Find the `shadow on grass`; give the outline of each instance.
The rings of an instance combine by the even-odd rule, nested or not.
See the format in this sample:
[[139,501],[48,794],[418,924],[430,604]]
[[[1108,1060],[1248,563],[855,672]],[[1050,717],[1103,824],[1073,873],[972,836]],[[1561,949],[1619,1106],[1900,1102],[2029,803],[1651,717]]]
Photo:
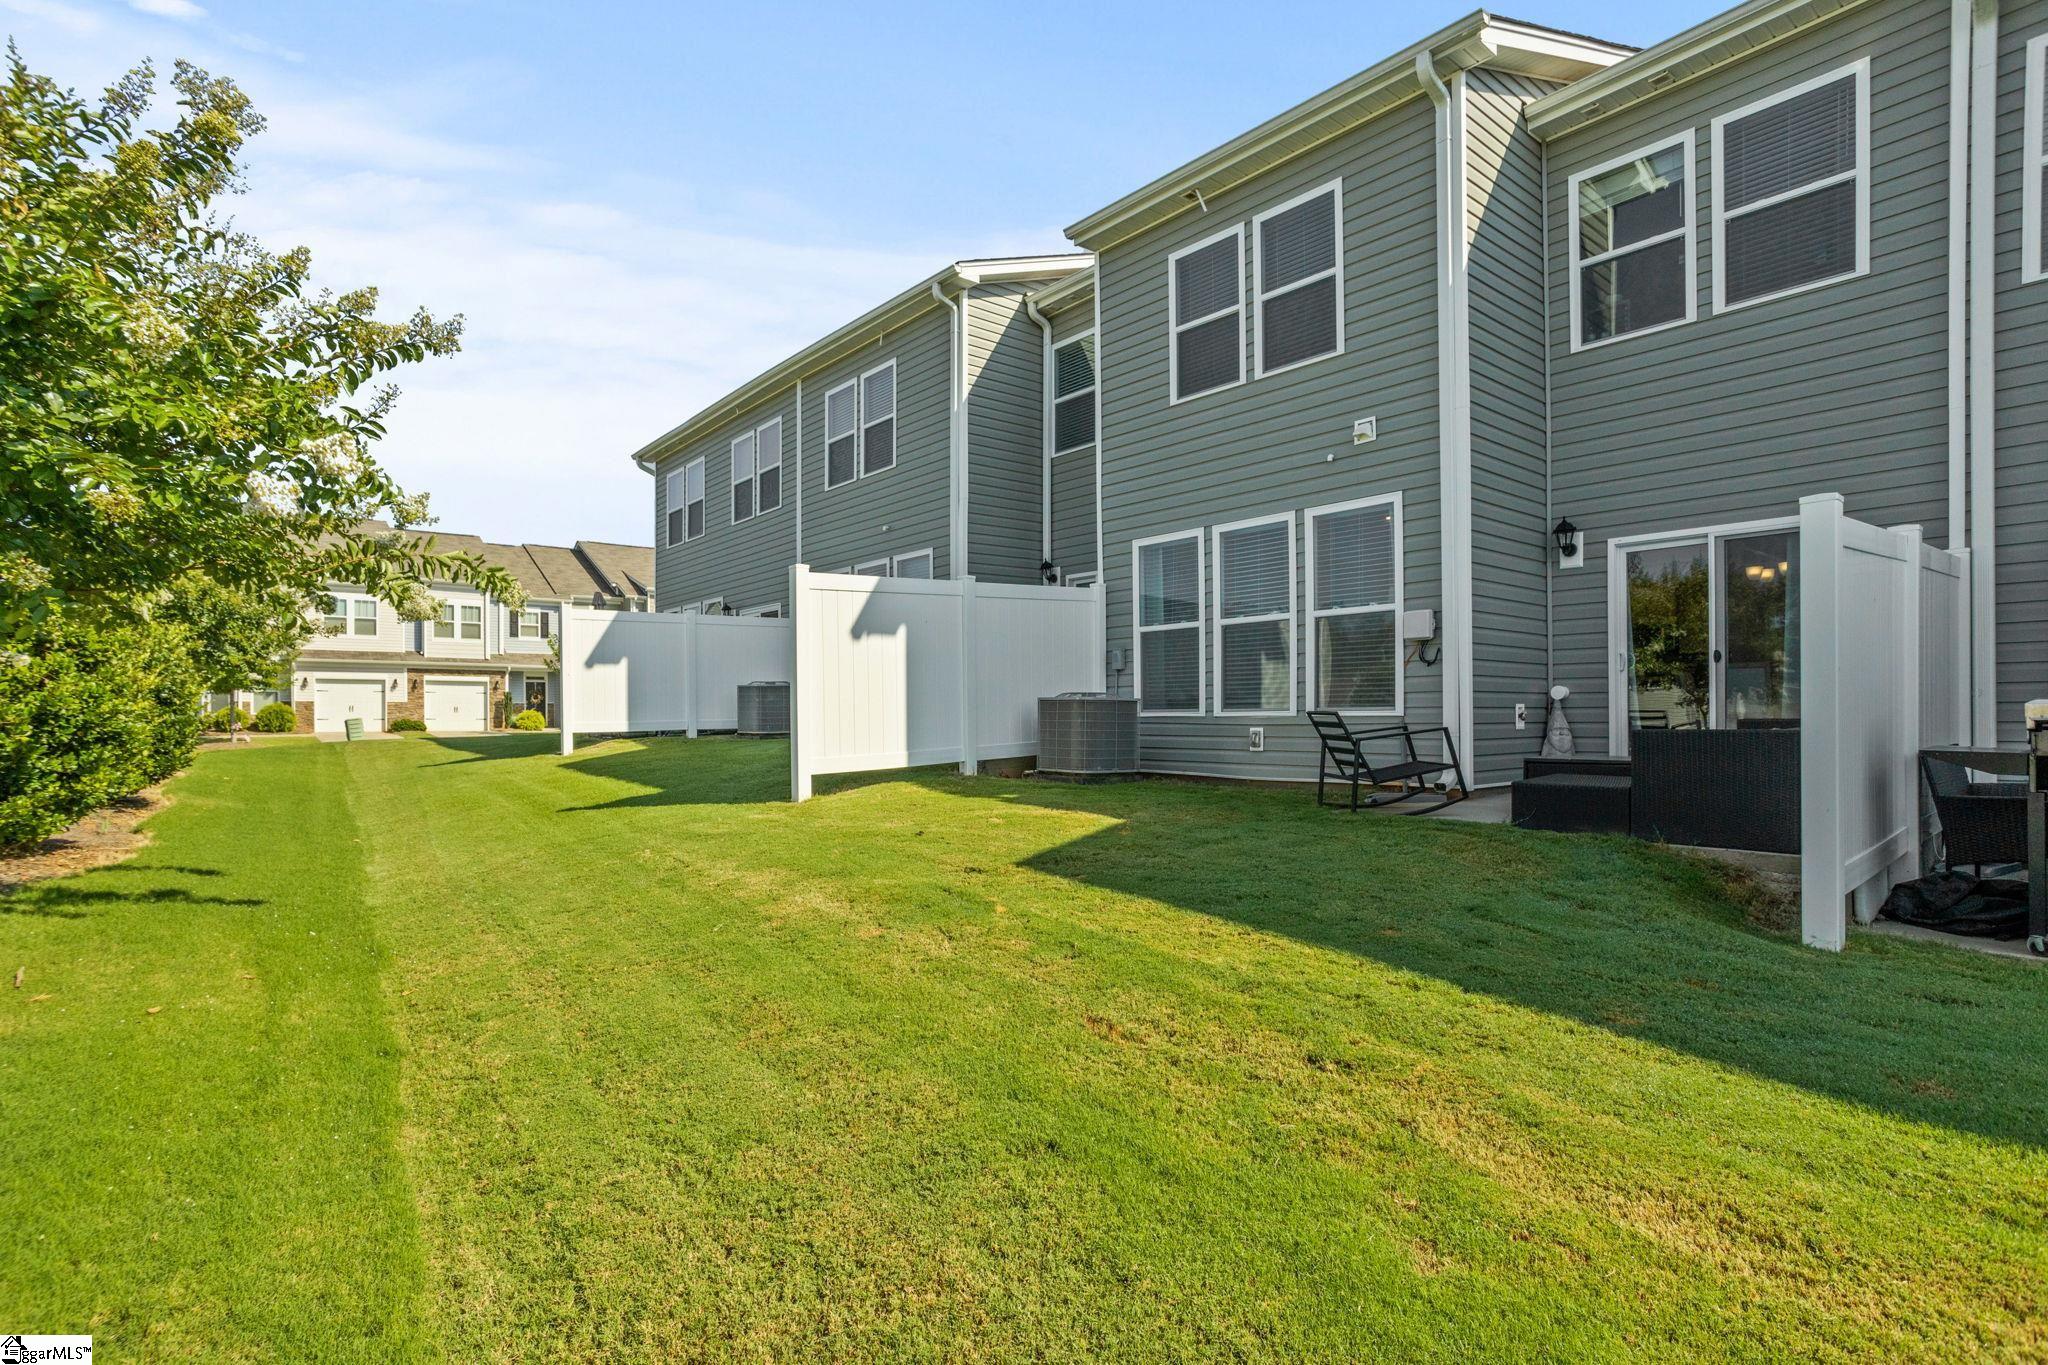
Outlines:
[[464,755],[424,766],[432,767],[487,761],[527,758],[559,752],[559,735],[528,732],[510,732],[484,735],[456,736],[423,735],[413,742],[424,742]]
[[58,885],[46,885],[27,889],[0,900],[0,914],[69,919],[87,918],[92,907],[131,905],[255,907],[269,904],[265,899],[202,895],[182,888],[159,888],[154,890],[129,892],[91,889]]
[[789,750],[786,740],[710,736],[697,739],[657,738],[612,741],[583,750],[564,765],[578,772],[632,784],[642,790],[610,800],[561,808],[566,812],[588,812],[650,807],[774,803],[789,799]]
[[1926,945],[1856,939],[1846,954],[1825,954],[1751,924],[1719,867],[1623,838],[1551,835],[1508,828],[1316,809],[1308,795],[1165,781],[1090,787],[921,775],[908,778],[935,789],[1105,816],[1118,823],[1026,859],[1020,865],[1089,886],[1149,899],[1393,967],[1909,1119],[2038,1147],[2048,1142],[2048,1087],[2030,1083],[2048,1054],[2048,976],[2027,965]]

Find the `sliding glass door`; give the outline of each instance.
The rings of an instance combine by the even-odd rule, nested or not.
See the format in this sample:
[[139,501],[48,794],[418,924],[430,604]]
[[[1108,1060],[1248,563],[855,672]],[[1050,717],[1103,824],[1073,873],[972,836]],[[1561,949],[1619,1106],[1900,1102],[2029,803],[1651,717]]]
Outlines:
[[1627,735],[1644,728],[1731,728],[1796,725],[1798,716],[1798,550],[1796,529],[1769,525],[1706,531],[1667,538],[1623,539],[1613,545],[1610,620],[1615,636],[1616,684],[1609,710],[1615,753],[1628,752]]

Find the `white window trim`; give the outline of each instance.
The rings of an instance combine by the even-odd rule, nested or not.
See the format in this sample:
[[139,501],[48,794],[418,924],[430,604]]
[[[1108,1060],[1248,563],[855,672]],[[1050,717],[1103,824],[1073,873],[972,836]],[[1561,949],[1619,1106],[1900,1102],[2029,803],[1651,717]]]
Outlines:
[[[673,547],[684,543],[688,539],[687,522],[687,502],[678,503],[678,490],[682,489],[686,498],[687,478],[687,464],[670,470],[666,476],[663,516],[664,547]],[[677,538],[671,530],[671,516],[680,508],[684,514],[682,522],[683,535]]]
[[[1651,143],[1569,177],[1566,202],[1569,224],[1570,280],[1570,351],[1575,352],[1594,349],[1660,332],[1697,320],[1696,225],[1695,133],[1690,127],[1677,136]],[[1683,222],[1680,228],[1581,260],[1581,216],[1579,196],[1582,182],[1648,158],[1673,146],[1682,146],[1685,188],[1683,196]],[[1681,318],[1587,342],[1583,341],[1581,276],[1584,269],[1682,237],[1684,244],[1683,270],[1685,311]]]
[[[1244,352],[1245,333],[1248,326],[1244,273],[1245,226],[1239,223],[1170,254],[1167,259],[1167,318],[1169,329],[1169,404],[1175,405],[1214,395],[1244,384],[1246,379]],[[1177,264],[1180,258],[1196,253],[1228,237],[1236,238],[1236,305],[1181,324],[1177,322]],[[1178,337],[1182,332],[1233,313],[1238,315],[1240,321],[1236,379],[1192,395],[1181,396],[1178,386]]]
[[[1298,589],[1297,564],[1293,512],[1287,512],[1212,526],[1214,584],[1213,665],[1215,672],[1212,690],[1217,716],[1260,717],[1285,717],[1297,714],[1296,684],[1299,666],[1295,602]],[[1285,612],[1225,618],[1224,613],[1224,534],[1268,524],[1285,524],[1287,531],[1288,608]],[[1223,634],[1226,625],[1242,625],[1284,620],[1287,624],[1288,660],[1288,705],[1283,709],[1225,709]]]
[[1093,587],[1099,580],[1099,571],[1089,570],[1062,575],[1062,585],[1077,588]]
[[1405,606],[1405,565],[1403,499],[1399,492],[1308,508],[1303,515],[1306,564],[1304,595],[1308,641],[1307,697],[1310,709],[1321,709],[1319,685],[1319,653],[1315,641],[1316,623],[1323,617],[1366,614],[1387,611],[1387,603],[1364,607],[1317,608],[1315,597],[1315,518],[1369,507],[1391,506],[1393,516],[1393,545],[1394,591],[1391,610],[1395,628],[1394,703],[1391,709],[1365,708],[1336,708],[1340,715],[1371,717],[1399,717],[1405,715],[1405,683],[1406,643],[1401,637],[1401,621]]
[[[1345,283],[1343,266],[1345,251],[1343,184],[1341,176],[1261,212],[1253,218],[1252,251],[1255,373],[1261,379],[1341,356],[1345,350]],[[1266,220],[1326,193],[1334,195],[1333,263],[1330,268],[1268,292],[1263,281],[1262,231]],[[1300,290],[1326,278],[1334,278],[1336,286],[1335,318],[1336,328],[1336,349],[1273,368],[1266,367],[1263,352],[1265,329],[1263,307],[1268,301]]]
[[923,557],[929,561],[931,571],[926,577],[935,577],[936,563],[935,553],[932,547],[921,549],[894,555],[889,562],[890,577],[902,577],[901,567],[905,561]]
[[[826,489],[844,487],[859,480],[861,463],[860,378],[856,377],[825,391],[821,414],[821,425],[824,435],[823,460],[825,469]],[[850,389],[853,393],[853,426],[850,434],[854,442],[853,473],[846,478],[834,481],[831,475],[831,447],[835,440],[844,439],[846,434],[837,437],[833,435],[830,422],[833,397]]]
[[[708,504],[708,486],[702,495],[693,500],[688,495],[689,473],[691,469],[706,470],[706,458],[701,456],[686,463],[683,471],[685,493],[683,526],[685,542],[703,538],[709,531]],[[694,502],[703,502],[706,510],[702,518],[703,528],[693,535],[689,528],[689,509]],[[708,483],[708,472],[700,472],[699,483]]]
[[[731,489],[736,490],[743,484],[748,486],[748,510],[746,516],[732,516],[732,524],[738,525],[752,519],[755,514],[756,489],[754,470],[758,470],[758,429],[751,429],[733,438],[729,444],[729,470]],[[739,462],[737,453],[743,442],[750,449],[749,464],[750,472],[744,480],[738,476]]]
[[782,614],[782,603],[778,601],[758,605],[741,610],[738,616],[745,617],[767,617],[771,615],[779,618]]
[[883,577],[892,576],[892,559],[886,555],[880,558],[854,564],[847,570],[850,574]]
[[[437,599],[438,607],[435,619],[429,623],[431,638],[453,640],[459,638],[459,618],[454,601],[445,599]],[[448,632],[442,635],[441,627],[445,624]]]
[[[1139,716],[1180,717],[1207,715],[1208,699],[1208,639],[1203,624],[1206,617],[1206,604],[1199,600],[1206,587],[1206,536],[1200,527],[1188,530],[1137,539],[1132,542],[1132,616],[1134,645],[1132,656],[1134,696],[1139,700]],[[1192,539],[1197,548],[1197,614],[1193,621],[1149,626],[1142,625],[1142,552],[1146,547]],[[1142,679],[1143,635],[1148,632],[1188,629],[1193,627],[1197,643],[1197,704],[1192,710],[1145,710]]]
[[696,606],[700,614],[709,615],[722,615],[726,601],[721,597],[712,597],[704,599]]
[[[1871,175],[1869,78],[1871,60],[1867,57],[1779,91],[1712,120],[1712,276],[1713,306],[1716,314],[1766,303],[1862,277],[1869,272],[1870,242],[1869,192]],[[1724,175],[1725,155],[1723,126],[1852,75],[1854,79],[1857,116],[1857,164],[1852,170],[1816,180],[1743,206],[1730,215],[1725,209]],[[1741,217],[1852,179],[1856,185],[1857,262],[1853,270],[1734,303],[1725,300],[1725,223],[1732,217]]]
[[[482,603],[456,603],[456,618],[457,638],[462,641],[482,641],[484,628]],[[473,636],[467,633],[470,625],[474,625],[476,632]],[[474,620],[469,619],[474,612]]]
[[[897,415],[900,407],[896,358],[892,358],[860,374],[856,393],[857,413],[856,425],[857,437],[855,454],[856,479],[880,476],[894,470],[900,462],[901,425]],[[888,466],[871,472],[867,470],[865,447],[866,431],[884,421],[893,422],[891,462]],[[885,370],[891,371],[891,406],[887,417],[869,419],[865,399],[868,379]]]
[[2048,106],[2048,31],[2029,39],[2025,51],[2023,219],[2021,281],[2029,284],[2048,277],[2048,270],[2043,269],[2043,216],[2042,174],[2044,162],[2048,162],[2048,146],[2044,146],[2043,122]]
[[1064,395],[1059,394],[1057,388],[1057,353],[1066,347],[1094,340],[1096,332],[1091,328],[1053,344],[1054,362],[1048,381],[1052,388],[1052,404],[1055,416],[1053,457],[1087,449],[1095,444],[1094,439],[1075,445],[1061,448],[1056,446],[1057,416],[1058,405],[1095,394],[1099,386],[1098,356],[1090,355],[1091,382],[1085,387]]
[[780,473],[784,466],[783,448],[786,428],[781,415],[777,414],[753,429],[754,447],[755,488],[753,500],[754,516],[763,516],[779,510],[788,502],[782,480],[778,476],[778,493],[776,505],[771,508],[761,506],[760,476],[763,471],[761,456],[761,434],[771,427],[778,427],[777,459],[772,467]]

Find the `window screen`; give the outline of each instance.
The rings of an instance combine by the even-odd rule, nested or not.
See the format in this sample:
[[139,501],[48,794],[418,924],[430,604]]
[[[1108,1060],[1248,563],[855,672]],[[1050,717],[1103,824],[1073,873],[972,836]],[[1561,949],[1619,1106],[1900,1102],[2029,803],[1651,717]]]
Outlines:
[[825,400],[825,414],[827,453],[827,486],[837,486],[853,480],[858,475],[857,454],[857,427],[858,405],[856,384],[850,382],[827,393]]
[[1693,286],[1690,234],[1692,200],[1690,135],[1607,169],[1575,178],[1575,280],[1579,345],[1589,344],[1689,318]]
[[1217,560],[1217,691],[1219,713],[1279,713],[1294,709],[1293,524],[1290,517],[1241,527],[1219,528],[1214,535]]
[[1341,351],[1339,244],[1340,193],[1333,184],[1292,205],[1261,216],[1254,224],[1259,286],[1257,338],[1261,374]]
[[1731,306],[1859,272],[1863,259],[1861,213],[1866,157],[1861,121],[1866,74],[1860,66],[1777,99],[1764,107],[1716,121],[1719,306]]
[[764,513],[778,509],[780,504],[782,449],[782,419],[776,418],[760,427],[755,434],[758,511]]
[[895,368],[894,361],[862,377],[861,385],[861,474],[873,474],[892,467],[895,461]]
[[1242,229],[1171,258],[1174,398],[1184,399],[1243,380],[1242,293]]
[[1389,499],[1310,512],[1307,523],[1311,557],[1310,610],[1314,702],[1318,708],[1351,711],[1393,711],[1399,708],[1400,643],[1398,637],[1400,586],[1398,505]]
[[732,519],[735,524],[751,518],[754,510],[755,436],[751,431],[734,440],[731,445]]
[[1095,338],[1089,335],[1065,343],[1054,350],[1054,452],[1058,453],[1088,445],[1095,440]]
[[1139,659],[1138,668],[1141,710],[1152,713],[1199,714],[1202,707],[1201,538],[1198,533],[1138,547],[1136,608]]

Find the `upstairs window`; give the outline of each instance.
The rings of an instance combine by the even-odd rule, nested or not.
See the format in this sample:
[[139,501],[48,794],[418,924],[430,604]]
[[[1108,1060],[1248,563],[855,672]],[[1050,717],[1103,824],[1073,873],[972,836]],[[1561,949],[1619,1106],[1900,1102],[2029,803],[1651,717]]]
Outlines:
[[706,495],[705,478],[706,467],[704,458],[700,457],[688,464],[684,470],[685,539],[697,539],[705,533],[706,525],[705,499]]
[[552,613],[540,610],[528,609],[514,613],[512,620],[514,637],[521,639],[544,639],[552,634]]
[[895,362],[892,360],[862,375],[860,391],[860,460],[862,477],[894,467],[895,459]]
[[680,544],[687,538],[687,514],[686,469],[678,468],[670,472],[665,478],[665,543],[669,546]]
[[324,629],[331,634],[340,634],[345,632],[348,622],[347,603],[345,599],[330,595],[323,598],[322,621]]
[[1290,715],[1294,708],[1295,650],[1294,600],[1295,580],[1293,517],[1289,514],[1218,527],[1214,529],[1216,624],[1215,692],[1218,715]]
[[1096,436],[1096,395],[1095,336],[1090,333],[1060,344],[1053,352],[1054,430],[1053,452],[1058,454],[1090,445]]
[[375,636],[378,631],[378,601],[373,598],[359,598],[352,601],[351,633],[356,636]]
[[1244,382],[1243,226],[1238,226],[1169,256],[1170,361],[1172,400],[1176,402]]
[[456,635],[456,623],[455,606],[452,602],[442,601],[434,624],[434,637],[438,639],[453,639]]
[[1341,182],[1331,182],[1254,218],[1254,252],[1257,304],[1255,339],[1258,373],[1263,376],[1342,352]]
[[2034,282],[2048,276],[2048,236],[2043,230],[2044,199],[2048,199],[2048,32],[2030,38],[2025,51],[2025,78],[2023,156],[2023,217],[2021,281]]
[[1679,138],[1575,175],[1570,179],[1573,350],[1690,320],[1694,317],[1693,138],[1690,130]]
[[825,427],[827,458],[826,487],[835,487],[853,481],[858,475],[857,445],[858,407],[857,384],[851,381],[828,392],[825,397]]
[[928,549],[895,556],[890,564],[892,577],[929,580],[933,577],[933,552]]
[[754,515],[755,433],[749,432],[731,442],[732,520],[735,525],[748,520]]
[[1309,686],[1315,708],[1347,712],[1393,714],[1402,709],[1401,578],[1400,502],[1397,495],[1311,509],[1307,514],[1309,620],[1312,639]]
[[778,509],[781,503],[782,419],[778,417],[760,426],[755,433],[755,449],[758,511],[763,514]]
[[461,605],[460,610],[460,639],[480,641],[483,633],[482,620],[482,605]]
[[1137,640],[1136,681],[1141,713],[1151,715],[1201,715],[1203,708],[1203,680],[1205,657],[1202,625],[1203,535],[1199,530],[1134,543],[1134,609]]
[[1714,290],[1716,311],[1771,299],[1864,273],[1868,267],[1868,60],[1801,84],[1714,121]]

